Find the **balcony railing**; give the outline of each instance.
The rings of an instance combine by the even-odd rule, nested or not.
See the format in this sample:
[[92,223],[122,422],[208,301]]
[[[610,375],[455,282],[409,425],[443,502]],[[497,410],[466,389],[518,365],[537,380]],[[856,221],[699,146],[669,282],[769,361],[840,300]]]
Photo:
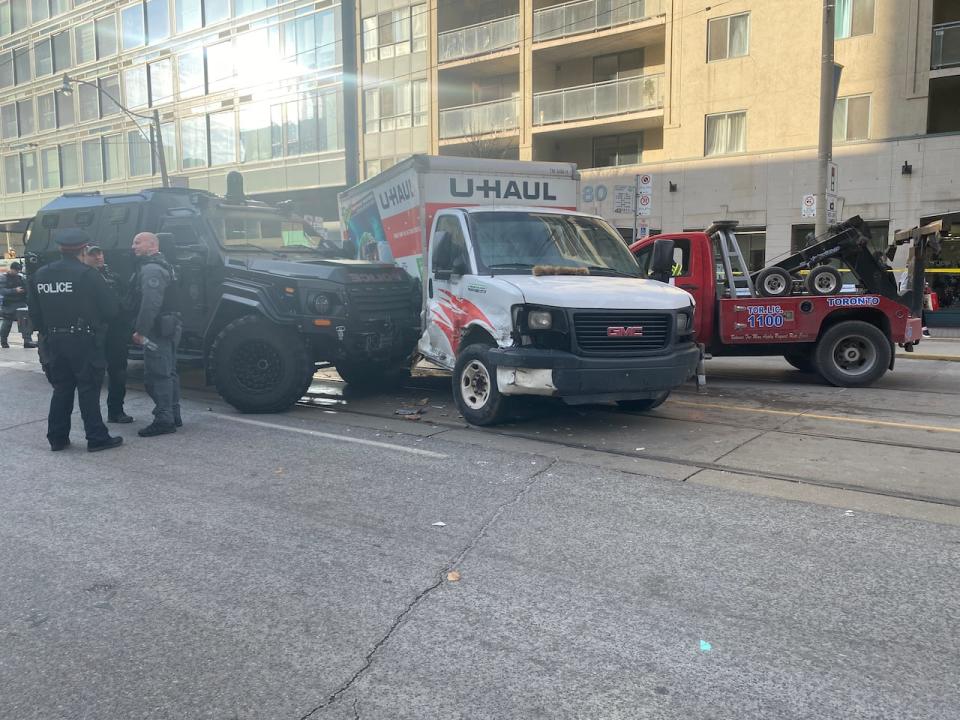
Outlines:
[[538,93],[534,97],[534,126],[593,119],[663,108],[662,74],[653,74],[616,80],[577,87]]
[[519,126],[519,98],[510,98],[503,100],[499,100],[447,109],[440,112],[440,139],[471,137],[487,134],[516,130]]
[[477,55],[489,53],[508,48],[517,44],[519,40],[519,14],[440,33],[438,39],[440,62],[447,62]]
[[931,69],[939,69],[960,66],[960,22],[953,22],[933,26]]
[[576,0],[536,11],[534,15],[534,41],[538,42],[560,38],[582,33],[599,31],[624,24],[636,22],[649,18],[661,13],[663,0],[630,0],[626,2],[622,0]]

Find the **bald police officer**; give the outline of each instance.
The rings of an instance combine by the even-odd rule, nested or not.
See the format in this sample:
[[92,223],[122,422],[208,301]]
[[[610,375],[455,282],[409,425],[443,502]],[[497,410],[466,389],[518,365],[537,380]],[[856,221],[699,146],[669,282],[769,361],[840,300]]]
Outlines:
[[159,240],[156,234],[145,232],[135,235],[132,247],[140,265],[132,283],[132,290],[139,295],[132,339],[134,343],[143,347],[144,359],[144,386],[155,404],[153,423],[137,431],[140,436],[149,437],[175,432],[181,424],[179,379],[176,367],[176,352],[181,333],[181,320],[176,304],[175,271],[159,252]]
[[103,421],[100,409],[100,395],[106,363],[104,353],[105,323],[119,311],[117,301],[98,272],[80,261],[80,254],[89,241],[85,233],[78,230],[66,230],[55,234],[55,240],[60,247],[61,259],[39,269],[30,284],[29,313],[43,345],[46,376],[53,388],[48,418],[47,438],[53,451],[63,450],[70,445],[69,437],[75,393],[78,399],[89,451],[93,452],[118,447],[124,440],[120,437],[111,437]]

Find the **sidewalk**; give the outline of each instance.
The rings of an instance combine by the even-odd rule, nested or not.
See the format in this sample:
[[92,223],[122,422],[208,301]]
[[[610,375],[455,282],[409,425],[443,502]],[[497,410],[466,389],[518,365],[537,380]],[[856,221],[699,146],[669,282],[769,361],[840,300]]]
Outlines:
[[[932,328],[931,333],[932,337],[923,337],[912,353],[908,353],[898,348],[897,353],[897,359],[935,360],[960,362],[960,333],[953,329],[944,329]],[[938,333],[951,332],[957,333],[958,337],[938,337]]]

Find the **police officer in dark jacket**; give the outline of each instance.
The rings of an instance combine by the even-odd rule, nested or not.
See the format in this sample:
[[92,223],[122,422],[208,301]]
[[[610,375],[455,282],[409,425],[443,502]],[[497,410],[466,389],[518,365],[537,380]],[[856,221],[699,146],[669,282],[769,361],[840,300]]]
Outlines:
[[155,404],[153,423],[137,431],[140,436],[148,437],[175,432],[182,425],[180,409],[180,390],[176,364],[176,353],[182,326],[176,303],[175,270],[159,253],[159,238],[154,233],[145,232],[135,235],[132,248],[140,264],[131,284],[132,292],[138,296],[135,302],[137,312],[134,322],[133,343],[143,346],[144,360],[144,386]]
[[[27,300],[27,288],[25,280],[20,273],[21,267],[19,262],[14,261],[10,263],[8,271],[0,277],[0,295],[3,299],[0,303],[0,315],[2,319],[0,323],[0,347],[9,348],[8,337],[17,314],[17,309],[24,306]],[[28,349],[37,347],[30,339],[29,327],[24,323],[18,323],[23,340],[23,347]]]
[[132,330],[130,317],[122,301],[127,295],[121,282],[120,277],[105,264],[103,251],[99,246],[91,245],[86,248],[82,258],[83,262],[98,270],[109,288],[120,301],[120,309],[117,315],[109,321],[106,332],[105,349],[107,368],[107,401],[108,423],[132,423],[134,418],[124,412],[128,359],[128,349]]
[[57,233],[54,238],[60,247],[61,259],[39,269],[31,280],[29,306],[31,319],[39,335],[45,359],[47,377],[53,388],[49,411],[47,437],[52,450],[58,451],[70,446],[69,436],[75,392],[78,398],[87,441],[87,449],[91,452],[118,447],[123,438],[110,436],[101,416],[100,395],[105,366],[104,339],[106,322],[118,313],[117,301],[98,272],[80,261],[80,254],[89,241],[84,232],[70,229]]

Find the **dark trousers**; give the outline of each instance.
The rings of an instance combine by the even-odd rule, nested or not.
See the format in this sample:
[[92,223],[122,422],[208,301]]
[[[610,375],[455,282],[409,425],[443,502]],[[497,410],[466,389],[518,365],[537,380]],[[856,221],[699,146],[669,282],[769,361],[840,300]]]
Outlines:
[[107,398],[107,407],[109,416],[115,416],[123,413],[127,378],[128,352],[128,343],[133,331],[124,326],[116,329],[111,326],[108,331],[106,339],[106,366],[108,391]]
[[100,407],[100,395],[104,372],[104,363],[95,338],[91,335],[52,335],[46,342],[47,353],[46,375],[53,388],[48,417],[47,439],[52,443],[63,442],[69,438],[75,394],[78,400],[87,442],[98,442],[106,440],[109,435],[102,418]]
[[[2,317],[2,321],[0,321],[0,341],[7,343],[13,324],[16,319],[16,315],[14,313],[8,314],[5,311]],[[25,331],[30,329],[18,323],[18,327],[25,343],[30,340],[30,333]]]
[[144,388],[155,404],[153,413],[156,423],[170,425],[180,418],[180,386],[176,363],[177,346],[182,332],[178,326],[173,337],[159,337],[153,340],[157,346],[157,350],[144,349]]

